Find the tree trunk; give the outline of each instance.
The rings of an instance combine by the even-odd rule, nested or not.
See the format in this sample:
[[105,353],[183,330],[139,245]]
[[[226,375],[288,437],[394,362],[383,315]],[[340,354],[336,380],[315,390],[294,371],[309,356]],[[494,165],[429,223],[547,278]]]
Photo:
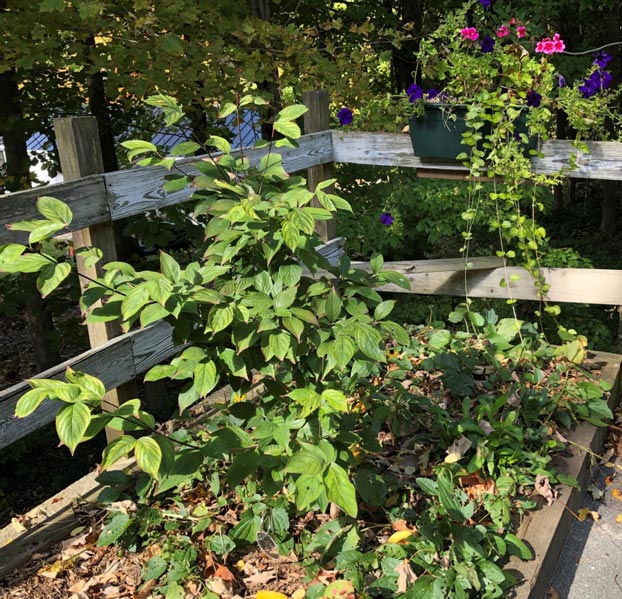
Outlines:
[[[271,79],[257,82],[260,88],[268,94],[271,100],[271,106],[275,113],[282,108],[282,99],[278,71],[275,67],[272,72],[273,76]],[[251,16],[269,22],[272,16],[271,4],[271,0],[248,0],[248,4]],[[268,140],[274,139],[281,136],[276,135],[269,118],[263,115],[261,130],[263,139]]]
[[[414,81],[413,72],[416,67],[413,58],[419,47],[419,40],[421,34],[423,18],[423,0],[402,0],[400,3],[400,16],[402,24],[411,23],[414,25],[412,32],[413,41],[404,42],[400,49],[393,49],[392,56],[392,80],[394,91],[400,93],[409,87]],[[384,2],[387,6],[387,10],[391,10],[393,2]]]
[[[15,71],[0,72],[0,135],[3,139],[6,153],[6,178],[5,186],[8,191],[18,191],[30,187],[30,161],[27,149],[28,133],[19,102],[19,91]],[[37,290],[34,275],[24,275],[22,289],[25,318],[29,325],[37,371],[42,371],[60,362],[60,355],[57,347],[53,342],[54,329],[52,316]]]
[[6,165],[5,163],[6,175],[4,186],[8,192],[18,191],[30,187],[30,160],[27,150],[27,142],[28,136],[18,100],[19,91],[14,71],[10,70],[0,73],[0,134],[4,143]]

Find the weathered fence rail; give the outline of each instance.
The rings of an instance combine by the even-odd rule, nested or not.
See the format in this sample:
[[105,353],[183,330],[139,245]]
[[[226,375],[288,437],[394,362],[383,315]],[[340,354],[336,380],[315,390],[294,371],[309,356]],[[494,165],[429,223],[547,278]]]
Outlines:
[[[39,217],[35,204],[38,196],[49,195],[66,201],[74,213],[73,231],[188,201],[192,193],[191,187],[171,194],[161,190],[164,178],[169,172],[161,168],[142,168],[92,175],[68,182],[0,197],[0,244],[25,241],[25,233],[7,230],[8,223]],[[502,259],[493,257],[471,259],[433,260],[387,263],[386,267],[403,272],[411,283],[411,293],[531,300],[539,299],[530,274],[519,268],[507,267]],[[460,176],[466,172],[463,167],[431,163],[414,157],[408,135],[335,131],[321,131],[302,136],[297,148],[279,148],[285,169],[291,172],[309,169],[334,162],[406,167],[429,170],[439,169]],[[61,377],[67,365],[102,378],[108,390],[129,381],[175,353],[168,325],[161,323],[116,338],[35,376],[40,377]],[[545,278],[551,287],[546,298],[552,301],[615,305],[622,305],[622,271],[589,269],[544,269]],[[56,408],[51,401],[26,419],[18,420],[13,417],[16,401],[29,386],[25,381],[0,392],[0,449],[53,420]],[[570,177],[622,180],[622,142],[588,142],[590,153],[577,155],[578,168],[566,174]],[[561,166],[567,166],[572,149],[571,141],[547,141],[543,147],[544,158],[534,158],[534,166],[543,173],[557,172]],[[197,172],[192,165],[198,160],[213,160],[218,154],[179,160],[175,168],[192,175]],[[243,151],[255,165],[268,150],[247,149]],[[384,291],[404,291],[388,284]],[[369,268],[368,263],[355,263],[358,268]],[[518,280],[511,280],[515,274],[521,275]]]

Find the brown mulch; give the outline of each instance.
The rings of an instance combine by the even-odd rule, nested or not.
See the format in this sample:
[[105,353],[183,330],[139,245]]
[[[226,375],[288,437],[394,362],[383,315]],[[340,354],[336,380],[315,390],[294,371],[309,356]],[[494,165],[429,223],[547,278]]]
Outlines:
[[[92,513],[88,522],[74,530],[73,536],[46,553],[35,555],[29,564],[0,581],[0,599],[149,599],[162,596],[155,588],[155,581],[142,582],[141,575],[145,562],[160,553],[160,547],[154,543],[136,553],[122,552],[115,546],[99,547],[95,545],[101,524],[101,513]],[[245,599],[253,597],[260,589],[278,591],[294,598],[305,596],[305,586],[301,585],[306,575],[304,567],[292,556],[278,556],[254,546],[242,556],[229,556],[227,560],[217,561],[215,556],[206,551],[201,557],[202,576],[182,581],[186,599],[199,599],[208,588],[223,599]],[[336,575],[327,570],[318,577],[329,582]]]

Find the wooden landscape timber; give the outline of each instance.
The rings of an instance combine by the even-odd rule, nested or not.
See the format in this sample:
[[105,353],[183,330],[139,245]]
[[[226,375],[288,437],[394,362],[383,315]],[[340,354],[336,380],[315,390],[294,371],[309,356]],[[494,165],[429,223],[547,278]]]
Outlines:
[[[580,489],[563,485],[556,486],[559,495],[553,504],[528,513],[519,526],[517,536],[527,542],[535,556],[533,560],[523,561],[516,557],[511,557],[507,566],[522,582],[511,591],[509,599],[541,599],[545,597],[552,574],[574,518],[580,504],[582,494],[589,477],[593,457],[600,452],[607,435],[608,429],[583,422],[568,434],[569,446],[566,455],[561,455],[553,460],[558,471],[575,478],[579,483]],[[587,363],[603,366],[599,379],[609,382],[613,387],[609,393],[608,406],[613,409],[620,403],[622,391],[622,355],[604,352],[589,352]]]

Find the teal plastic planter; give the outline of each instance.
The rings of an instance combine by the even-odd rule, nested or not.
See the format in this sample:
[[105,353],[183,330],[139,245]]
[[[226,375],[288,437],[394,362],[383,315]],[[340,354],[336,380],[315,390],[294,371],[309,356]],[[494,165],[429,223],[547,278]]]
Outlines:
[[458,106],[450,108],[442,104],[425,104],[423,116],[412,116],[409,122],[409,128],[412,145],[415,156],[425,159],[442,159],[455,160],[458,155],[464,152],[469,152],[470,148],[462,143],[462,135],[467,129],[465,122],[467,110],[466,106]]
[[[462,143],[462,134],[468,130],[465,121],[468,108],[463,105],[449,107],[448,105],[429,103],[424,106],[424,114],[420,116],[413,116],[409,121],[409,128],[412,145],[415,156],[425,160],[455,160],[460,153],[470,153],[470,147]],[[524,112],[518,118],[515,129],[518,134],[527,133],[526,113]],[[530,137],[525,151],[538,148],[538,137]],[[491,125],[485,125],[480,132],[485,136],[491,133]]]

